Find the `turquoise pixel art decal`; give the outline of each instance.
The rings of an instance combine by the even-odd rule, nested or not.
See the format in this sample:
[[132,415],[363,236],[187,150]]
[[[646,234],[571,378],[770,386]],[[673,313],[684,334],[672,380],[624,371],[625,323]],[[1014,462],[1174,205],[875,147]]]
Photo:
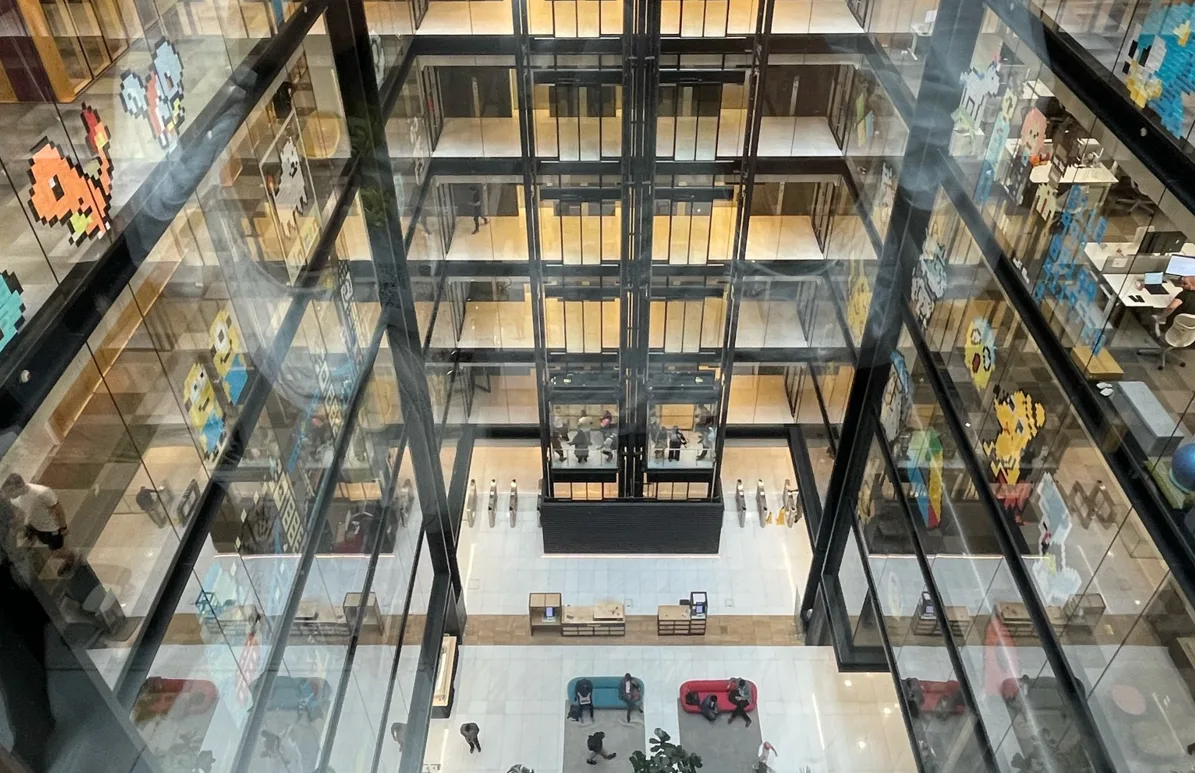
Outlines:
[[23,300],[23,288],[15,274],[9,271],[1,271],[0,277],[3,281],[0,285],[0,351],[9,344],[16,336],[26,321],[25,317],[26,307]]
[[1121,65],[1121,74],[1133,100],[1140,107],[1149,107],[1157,113],[1166,129],[1177,137],[1186,136],[1184,100],[1195,94],[1195,43],[1192,39],[1192,25],[1195,18],[1195,7],[1188,3],[1154,7],[1145,18],[1139,35],[1129,46],[1126,60]]

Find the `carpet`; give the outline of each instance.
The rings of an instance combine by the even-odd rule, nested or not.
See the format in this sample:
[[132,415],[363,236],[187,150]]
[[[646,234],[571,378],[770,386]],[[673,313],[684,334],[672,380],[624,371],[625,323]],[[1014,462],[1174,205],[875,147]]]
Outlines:
[[[562,773],[590,773],[594,771],[615,771],[625,773],[632,770],[628,757],[636,750],[647,752],[644,714],[632,712],[631,721],[627,723],[625,709],[596,709],[592,721],[586,711],[581,723],[567,718],[569,704],[565,700],[562,712],[565,724]],[[616,758],[609,760],[599,758],[595,766],[586,763],[589,753],[586,739],[597,730],[605,733],[604,748],[607,753],[616,752]]]
[[698,754],[703,762],[701,770],[713,773],[752,773],[758,758],[758,749],[762,742],[762,733],[757,711],[747,712],[753,721],[748,728],[740,717],[732,724],[728,724],[729,713],[721,714],[713,724],[699,714],[691,714],[684,711],[678,699],[677,710],[679,717],[679,745],[689,752]]

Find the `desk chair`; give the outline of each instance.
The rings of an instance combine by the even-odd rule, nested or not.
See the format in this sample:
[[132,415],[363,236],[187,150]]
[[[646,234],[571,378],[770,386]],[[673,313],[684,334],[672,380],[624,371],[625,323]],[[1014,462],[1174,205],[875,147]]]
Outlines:
[[[1160,323],[1156,317],[1154,323],[1156,336],[1164,345],[1159,349],[1140,349],[1136,352],[1140,355],[1159,355],[1160,360],[1158,370],[1164,369],[1168,352],[1177,349],[1187,348],[1195,343],[1195,314],[1177,314],[1173,323],[1162,337],[1160,330]],[[1180,361],[1180,365],[1185,367],[1186,363]]]

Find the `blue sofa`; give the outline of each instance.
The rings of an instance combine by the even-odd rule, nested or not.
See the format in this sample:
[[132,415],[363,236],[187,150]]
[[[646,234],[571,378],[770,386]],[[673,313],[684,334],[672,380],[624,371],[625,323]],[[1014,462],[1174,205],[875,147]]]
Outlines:
[[[626,705],[619,697],[619,689],[623,676],[591,676],[573,678],[568,684],[567,690],[570,703],[577,703],[576,686],[581,679],[587,678],[593,683],[593,705],[595,709],[625,709]],[[633,678],[639,689],[641,697],[645,695],[644,683],[639,678]]]

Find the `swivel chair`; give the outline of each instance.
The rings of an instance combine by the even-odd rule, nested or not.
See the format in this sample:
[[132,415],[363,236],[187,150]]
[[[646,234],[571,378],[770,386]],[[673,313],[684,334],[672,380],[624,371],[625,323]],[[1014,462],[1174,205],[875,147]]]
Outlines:
[[[1173,323],[1163,336],[1160,331],[1160,321],[1155,318],[1155,333],[1164,346],[1158,349],[1139,349],[1136,354],[1143,355],[1159,355],[1159,361],[1158,370],[1164,369],[1168,353],[1172,350],[1186,348],[1195,343],[1195,314],[1183,313],[1175,316]],[[1186,363],[1180,361],[1179,365],[1185,367]]]

